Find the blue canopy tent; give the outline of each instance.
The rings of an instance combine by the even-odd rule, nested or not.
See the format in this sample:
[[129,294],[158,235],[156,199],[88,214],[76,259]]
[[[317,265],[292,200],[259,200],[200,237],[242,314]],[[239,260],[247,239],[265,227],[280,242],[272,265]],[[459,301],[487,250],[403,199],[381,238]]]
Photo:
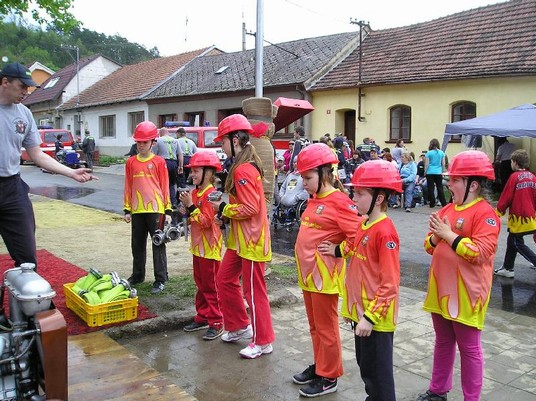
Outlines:
[[[524,104],[517,107],[493,114],[457,122],[446,124],[445,135],[441,149],[445,150],[448,143],[448,137],[452,135],[469,135],[474,138],[476,136],[489,135],[497,137],[529,137],[536,138],[536,106],[529,104]],[[471,142],[464,141],[466,144]]]

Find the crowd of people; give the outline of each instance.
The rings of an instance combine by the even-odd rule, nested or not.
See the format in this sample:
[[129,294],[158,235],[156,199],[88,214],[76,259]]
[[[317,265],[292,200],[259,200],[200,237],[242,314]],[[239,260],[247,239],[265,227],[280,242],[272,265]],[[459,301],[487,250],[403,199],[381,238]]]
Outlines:
[[[439,141],[435,138],[430,141],[428,150],[422,151],[417,162],[415,153],[408,150],[403,139],[399,139],[393,148],[380,148],[373,139],[367,137],[363,139],[363,143],[356,146],[343,135],[339,134],[332,139],[330,133],[320,137],[319,142],[325,144],[330,147],[337,157],[337,174],[342,183],[348,187],[346,189],[352,199],[354,191],[351,185],[348,185],[357,168],[367,161],[380,159],[390,162],[399,172],[403,185],[402,195],[394,195],[389,199],[388,206],[394,208],[402,207],[409,213],[416,206],[428,205],[433,208],[438,204],[444,207],[447,203],[445,195],[445,189],[446,183],[443,178],[443,174],[447,171],[448,161],[446,154],[440,149]],[[295,143],[299,140],[300,136],[296,134],[293,139],[289,141],[289,148],[277,160],[276,172],[277,174],[276,205],[281,197],[281,187],[288,174],[294,170],[291,160],[298,154]],[[303,143],[298,147],[303,150]],[[299,126],[298,133],[303,131]],[[295,203],[299,202],[296,197]]]

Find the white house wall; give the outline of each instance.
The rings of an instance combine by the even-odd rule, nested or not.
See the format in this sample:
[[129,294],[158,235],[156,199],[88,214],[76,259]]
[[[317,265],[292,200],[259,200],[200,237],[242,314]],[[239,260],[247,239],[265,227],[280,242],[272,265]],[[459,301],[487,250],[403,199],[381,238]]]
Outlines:
[[[104,57],[99,57],[91,62],[80,70],[79,75],[79,88],[80,92],[88,88],[121,67],[120,65]],[[74,75],[72,80],[67,85],[64,90],[62,101],[65,102],[78,95],[78,88],[76,75]]]
[[[148,114],[148,107],[146,102],[138,101],[112,106],[114,107],[107,106],[88,108],[82,112],[82,131],[89,129],[95,139],[97,148],[101,154],[112,156],[122,156],[129,150],[132,144],[132,133],[129,126],[129,113],[143,111],[146,119]],[[100,117],[110,115],[115,115],[116,130],[116,134],[115,138],[103,138],[100,129]],[[63,128],[68,128],[75,133],[76,115],[75,111],[68,111],[64,113]]]

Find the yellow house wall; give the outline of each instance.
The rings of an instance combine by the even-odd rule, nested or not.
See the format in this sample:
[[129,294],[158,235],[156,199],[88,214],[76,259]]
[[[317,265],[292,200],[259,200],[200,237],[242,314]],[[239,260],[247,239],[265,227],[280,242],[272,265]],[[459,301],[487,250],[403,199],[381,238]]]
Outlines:
[[[406,146],[417,154],[427,149],[430,139],[437,138],[442,143],[445,127],[451,118],[451,105],[460,101],[470,101],[476,104],[477,117],[494,113],[526,103],[536,103],[536,77],[481,79],[383,86],[364,88],[365,95],[362,99],[362,115],[364,122],[356,122],[356,145],[360,143],[364,137],[372,137],[380,147],[391,147],[395,144],[389,142],[389,107],[402,104],[411,107],[411,140]],[[357,110],[357,90],[329,91],[313,92],[313,104],[315,109],[312,115],[313,139],[317,139],[322,135],[328,132],[332,134],[343,131],[344,125],[344,111],[351,109]],[[527,149],[531,155],[531,160],[536,161],[536,146],[530,138],[514,139],[508,139],[519,147]],[[463,144],[453,144],[447,146],[447,155],[450,157],[465,149]],[[493,138],[484,137],[482,150],[493,156]]]

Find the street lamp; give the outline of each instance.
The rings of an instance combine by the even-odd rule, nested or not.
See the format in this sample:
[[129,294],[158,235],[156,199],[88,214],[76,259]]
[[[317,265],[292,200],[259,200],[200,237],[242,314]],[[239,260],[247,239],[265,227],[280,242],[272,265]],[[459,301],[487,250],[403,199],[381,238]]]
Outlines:
[[79,106],[80,104],[80,86],[79,71],[80,59],[79,46],[65,45],[62,44],[61,47],[63,49],[72,50],[76,50],[76,70],[77,92],[77,98],[76,103],[78,126],[80,134],[80,138],[82,134],[82,126],[81,128],[82,123],[81,119]]

